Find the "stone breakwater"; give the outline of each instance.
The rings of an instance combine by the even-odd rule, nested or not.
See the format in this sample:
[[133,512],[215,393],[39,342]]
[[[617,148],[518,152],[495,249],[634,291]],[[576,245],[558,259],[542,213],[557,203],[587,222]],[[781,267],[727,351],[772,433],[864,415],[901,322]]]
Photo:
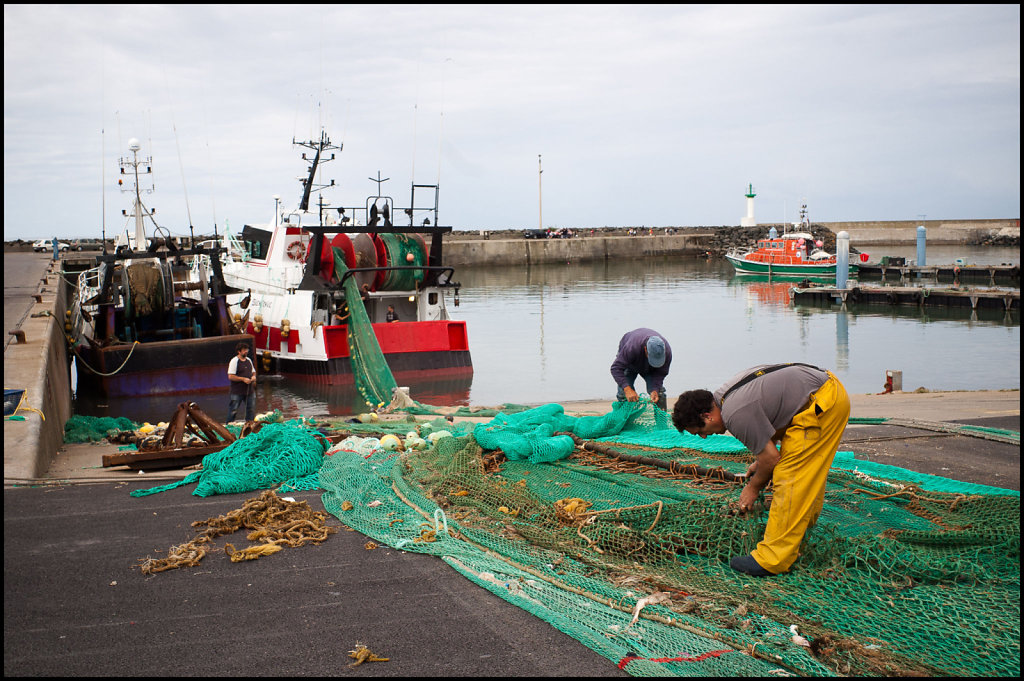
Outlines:
[[[670,227],[608,227],[577,229],[571,239],[523,239],[524,229],[510,229],[482,231],[457,230],[446,236],[446,252],[455,259],[446,258],[449,264],[458,265],[558,261],[658,255],[706,255],[719,256],[733,249],[747,249],[766,236],[772,225],[781,233],[782,224],[760,224],[753,227],[724,226]],[[1019,219],[994,219],[987,220],[836,222],[811,223],[808,230],[816,240],[822,240],[826,251],[835,252],[837,232],[847,231],[851,240],[851,254],[886,245],[912,245],[916,243],[917,227],[922,224],[926,227],[928,243],[932,245],[968,245],[1020,247]],[[505,246],[497,249],[494,242],[503,242]]]
[[[759,225],[752,227],[725,227],[716,229],[709,238],[707,250],[713,255],[721,255],[731,250],[745,250],[755,245],[758,239],[766,238],[771,225]],[[813,237],[815,241],[821,240],[826,251],[834,254],[836,245],[836,234],[823,225],[812,222],[808,231]],[[781,226],[776,226],[777,232],[782,233]],[[851,246],[851,252],[860,252]]]

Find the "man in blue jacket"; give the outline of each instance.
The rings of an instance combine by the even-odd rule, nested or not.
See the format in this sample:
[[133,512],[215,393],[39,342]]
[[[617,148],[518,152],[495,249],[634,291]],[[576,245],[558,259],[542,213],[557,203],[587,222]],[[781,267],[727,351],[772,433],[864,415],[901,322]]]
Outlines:
[[671,348],[666,340],[657,332],[648,328],[639,328],[625,334],[619,342],[618,351],[610,370],[618,388],[616,398],[620,401],[638,401],[638,396],[633,386],[638,375],[643,377],[651,400],[664,410],[667,404],[664,386],[664,380],[669,372],[672,356]]

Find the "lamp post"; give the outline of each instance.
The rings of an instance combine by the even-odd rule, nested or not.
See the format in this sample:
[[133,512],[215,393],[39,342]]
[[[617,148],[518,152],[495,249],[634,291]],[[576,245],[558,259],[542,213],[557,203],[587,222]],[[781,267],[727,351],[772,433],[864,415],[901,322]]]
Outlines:
[[539,214],[539,220],[538,229],[543,231],[542,216],[542,186],[541,181],[542,177],[541,159],[541,155],[538,153],[538,192]]

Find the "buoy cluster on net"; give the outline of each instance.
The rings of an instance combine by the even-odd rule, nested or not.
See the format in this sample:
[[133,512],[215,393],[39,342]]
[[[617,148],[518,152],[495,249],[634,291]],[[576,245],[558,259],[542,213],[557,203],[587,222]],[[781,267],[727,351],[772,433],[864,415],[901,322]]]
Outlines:
[[354,453],[366,457],[378,452],[387,451],[406,451],[413,450],[422,451],[429,448],[445,437],[452,437],[451,433],[445,430],[428,433],[424,439],[418,431],[411,431],[407,433],[404,439],[394,434],[387,434],[380,438],[368,437],[349,436],[333,446],[327,451],[327,456],[342,452]]
[[[168,426],[168,422],[160,422],[155,425],[151,424],[148,422],[144,422],[136,432],[139,436],[147,436],[153,434],[162,434]],[[156,433],[159,429],[160,433]]]

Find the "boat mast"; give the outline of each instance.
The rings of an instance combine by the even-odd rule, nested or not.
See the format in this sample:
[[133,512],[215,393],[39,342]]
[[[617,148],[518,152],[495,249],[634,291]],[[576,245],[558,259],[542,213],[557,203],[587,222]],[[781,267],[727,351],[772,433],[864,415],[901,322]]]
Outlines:
[[314,181],[317,170],[321,164],[335,159],[335,153],[331,154],[330,158],[325,158],[326,151],[334,150],[341,151],[342,145],[336,146],[332,145],[324,130],[321,130],[321,137],[319,141],[298,142],[293,137],[293,145],[303,146],[315,152],[314,159],[308,159],[305,153],[302,154],[302,159],[310,162],[307,177],[300,180],[303,185],[303,193],[299,205],[300,212],[308,212],[310,195],[314,189],[318,190],[335,185],[335,181],[331,179],[330,184],[314,185]]
[[146,208],[143,203],[141,197],[142,192],[152,193],[155,187],[143,190],[140,185],[140,166],[145,165],[142,175],[152,175],[152,156],[140,160],[138,156],[141,146],[137,138],[131,138],[129,142],[129,149],[132,153],[132,159],[120,158],[121,174],[125,175],[125,167],[131,168],[134,179],[134,188],[125,189],[123,179],[119,179],[118,183],[123,191],[134,191],[134,200],[133,213],[129,217],[123,209],[122,214],[135,220],[135,244],[133,250],[146,247],[147,241],[144,222],[144,218],[149,217],[155,224],[155,209],[151,210]]

